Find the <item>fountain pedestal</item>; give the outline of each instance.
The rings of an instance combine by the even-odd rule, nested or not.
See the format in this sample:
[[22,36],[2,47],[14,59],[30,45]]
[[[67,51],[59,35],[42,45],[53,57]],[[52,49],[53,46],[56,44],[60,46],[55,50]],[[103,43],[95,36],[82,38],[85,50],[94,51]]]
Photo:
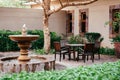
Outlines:
[[32,42],[18,42],[18,46],[20,49],[20,56],[18,58],[19,61],[29,61],[30,59],[30,57],[28,55],[28,48],[30,47],[30,43]]
[[10,35],[10,37],[9,35],[10,39],[18,43],[18,47],[20,48],[20,56],[18,58],[19,61],[25,61],[25,62],[30,60],[30,57],[28,55],[28,49],[30,48],[31,44],[31,42],[38,39],[39,37],[39,35]]

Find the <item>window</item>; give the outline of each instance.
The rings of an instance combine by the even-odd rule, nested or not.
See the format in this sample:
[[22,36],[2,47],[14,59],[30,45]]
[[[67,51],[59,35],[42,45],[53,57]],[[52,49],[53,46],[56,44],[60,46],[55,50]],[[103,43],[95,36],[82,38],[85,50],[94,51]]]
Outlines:
[[112,25],[112,27],[113,25],[112,30],[113,28],[112,33],[118,34],[119,32],[119,23],[117,19],[118,17],[117,13],[120,13],[120,9],[113,9],[112,12],[112,23],[113,21]]
[[82,36],[83,35],[88,31],[88,9],[81,9],[80,11],[79,9],[80,17],[79,15],[80,20],[79,18],[79,25],[80,23],[79,28],[79,32]]
[[86,32],[86,12],[82,12],[81,15],[81,32],[84,33]]
[[114,36],[118,35],[119,32],[120,34],[120,31],[119,26],[120,28],[119,24],[120,26],[119,22],[120,23],[118,20],[118,12],[120,15],[120,5],[114,5],[110,6],[110,11],[109,9],[110,13],[110,22],[111,22],[109,30],[110,36],[109,34],[110,38],[116,37]]
[[72,13],[68,13],[67,16],[68,20],[67,18],[67,25],[68,23],[67,28],[67,33],[72,33]]
[[73,20],[73,16],[74,18],[73,13],[75,11],[67,11],[67,14],[66,18],[67,16],[66,25],[66,32],[68,36],[73,34],[73,24],[74,26]]

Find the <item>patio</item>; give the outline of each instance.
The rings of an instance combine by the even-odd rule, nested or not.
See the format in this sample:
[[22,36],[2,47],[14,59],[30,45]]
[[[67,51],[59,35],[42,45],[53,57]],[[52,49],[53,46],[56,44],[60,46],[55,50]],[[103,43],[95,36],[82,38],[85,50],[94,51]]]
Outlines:
[[[95,55],[95,59],[93,63],[91,60],[89,60],[84,63],[83,60],[76,61],[72,60],[68,60],[68,59],[67,55],[66,57],[63,61],[63,58],[60,63],[59,59],[59,55],[55,56],[57,57],[56,59],[56,63],[55,67],[56,65],[56,70],[62,70],[68,68],[73,68],[81,66],[88,66],[96,64],[99,64],[107,62],[114,62],[119,60],[120,59],[116,58],[116,56],[111,55],[113,56],[109,55],[101,55],[101,59],[99,60],[97,55]],[[15,56],[19,55],[19,52],[0,52],[0,55],[6,56],[10,56],[15,55],[13,56],[17,55]],[[48,55],[41,55],[39,56],[54,58],[54,54],[50,54]],[[31,51],[30,51],[30,53],[35,53]],[[33,55],[35,54],[30,54]]]

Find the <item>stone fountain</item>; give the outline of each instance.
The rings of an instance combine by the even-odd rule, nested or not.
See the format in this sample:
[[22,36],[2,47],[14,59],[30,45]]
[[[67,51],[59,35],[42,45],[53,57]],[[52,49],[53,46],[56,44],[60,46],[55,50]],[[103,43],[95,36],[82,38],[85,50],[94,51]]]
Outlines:
[[15,56],[3,57],[0,59],[1,60],[0,65],[0,70],[3,72],[20,72],[24,70],[29,72],[30,71],[35,72],[33,71],[37,71],[41,69],[41,66],[40,65],[44,66],[44,68],[43,66],[44,70],[48,70],[55,69],[55,60],[53,59],[48,58],[34,55],[35,56],[29,56],[28,53],[28,49],[30,48],[32,41],[34,41],[38,39],[39,37],[39,35],[27,35],[27,29],[25,25],[22,27],[22,35],[9,35],[9,38],[13,41],[17,42],[18,46],[20,49],[20,54],[19,56]]

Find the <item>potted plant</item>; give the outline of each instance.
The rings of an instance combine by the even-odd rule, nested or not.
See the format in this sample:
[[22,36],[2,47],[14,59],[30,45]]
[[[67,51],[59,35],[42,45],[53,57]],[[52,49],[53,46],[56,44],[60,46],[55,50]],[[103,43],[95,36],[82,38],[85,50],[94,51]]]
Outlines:
[[114,42],[115,53],[116,53],[117,58],[120,58],[120,12],[116,12],[115,14],[114,12],[114,18],[112,23],[113,29],[116,34],[116,35],[113,39],[112,37],[112,42]]
[[112,38],[112,42],[114,43],[115,52],[115,56],[116,54],[117,58],[120,58],[120,35],[115,36],[117,37]]
[[68,43],[73,44],[81,44],[85,43],[85,41],[84,37],[80,36],[81,35],[77,35],[73,36],[73,35],[69,37],[68,42]]
[[86,34],[85,32],[85,37],[86,37],[88,42],[92,43],[99,42],[101,43],[102,42],[104,38],[100,36],[102,35],[101,34],[96,32],[87,32]]

